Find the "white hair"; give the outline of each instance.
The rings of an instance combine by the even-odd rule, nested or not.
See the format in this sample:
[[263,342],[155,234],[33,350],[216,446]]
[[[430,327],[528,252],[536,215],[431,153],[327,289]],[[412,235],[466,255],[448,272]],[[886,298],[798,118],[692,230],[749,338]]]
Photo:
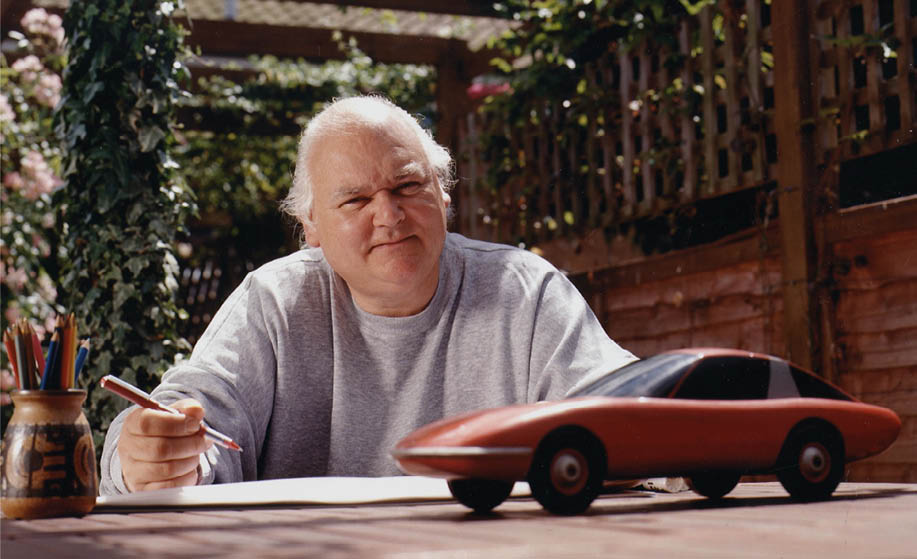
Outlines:
[[402,108],[382,96],[357,96],[335,100],[310,120],[303,133],[299,143],[292,186],[288,194],[281,204],[281,210],[292,216],[305,228],[312,226],[313,182],[308,163],[316,144],[324,137],[352,134],[355,129],[376,123],[383,123],[390,117],[395,117],[415,133],[444,194],[448,192],[454,183],[454,164],[449,151],[435,141],[431,133],[420,126],[419,122]]

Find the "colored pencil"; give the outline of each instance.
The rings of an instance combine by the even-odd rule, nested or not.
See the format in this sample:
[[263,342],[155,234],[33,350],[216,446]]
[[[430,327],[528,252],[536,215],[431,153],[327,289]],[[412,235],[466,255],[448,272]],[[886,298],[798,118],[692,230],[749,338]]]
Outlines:
[[90,340],[87,338],[81,342],[74,369],[73,378],[73,386],[76,387],[78,377],[88,355],[90,347]]
[[59,353],[59,335],[56,330],[52,335],[50,342],[40,385],[40,389],[46,389],[54,382],[53,378],[55,375],[55,368]]
[[21,337],[18,331],[18,327],[14,327],[13,333],[14,331],[13,339],[15,350],[15,356],[14,357],[17,363],[19,382],[21,389],[27,390],[32,388],[26,368],[23,350],[22,349]]
[[45,367],[45,359],[41,347],[41,343],[36,332],[29,326],[32,343],[32,348],[36,361],[38,372],[43,371]]
[[9,329],[3,333],[3,343],[6,348],[8,357],[14,374],[14,379],[18,390],[21,389],[20,375],[19,375],[17,359],[13,338],[10,334]]
[[[114,393],[144,408],[167,412],[172,414],[183,415],[178,410],[164,405],[151,399],[150,395],[138,388],[112,375],[107,375],[100,380],[101,387]],[[229,437],[203,424],[206,437],[218,445],[231,450],[242,451],[242,448]]]

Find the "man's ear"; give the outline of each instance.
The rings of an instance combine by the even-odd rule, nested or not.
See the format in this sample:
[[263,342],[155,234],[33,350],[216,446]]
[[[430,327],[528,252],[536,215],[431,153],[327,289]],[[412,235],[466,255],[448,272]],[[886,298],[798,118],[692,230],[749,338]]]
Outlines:
[[316,248],[321,246],[320,238],[316,229],[313,224],[303,224],[305,239],[307,244],[311,247]]

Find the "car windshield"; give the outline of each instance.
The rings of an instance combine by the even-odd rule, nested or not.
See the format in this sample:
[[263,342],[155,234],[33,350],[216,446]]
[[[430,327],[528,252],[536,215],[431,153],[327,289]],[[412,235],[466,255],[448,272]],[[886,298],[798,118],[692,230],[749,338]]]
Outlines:
[[687,367],[699,359],[699,355],[683,353],[670,353],[657,355],[631,363],[569,394],[568,397],[596,396],[629,397],[667,397]]

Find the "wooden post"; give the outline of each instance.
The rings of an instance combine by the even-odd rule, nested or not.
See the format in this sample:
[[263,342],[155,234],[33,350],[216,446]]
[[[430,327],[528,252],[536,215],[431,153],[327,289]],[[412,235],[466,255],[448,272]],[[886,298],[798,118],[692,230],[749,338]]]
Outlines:
[[801,366],[812,369],[818,364],[820,323],[816,301],[817,256],[814,238],[814,211],[817,180],[815,149],[815,111],[812,92],[810,52],[812,38],[809,29],[810,14],[806,2],[779,2],[772,3],[775,83],[775,123],[778,152],[779,221],[781,233],[783,276],[783,300],[787,357]]

